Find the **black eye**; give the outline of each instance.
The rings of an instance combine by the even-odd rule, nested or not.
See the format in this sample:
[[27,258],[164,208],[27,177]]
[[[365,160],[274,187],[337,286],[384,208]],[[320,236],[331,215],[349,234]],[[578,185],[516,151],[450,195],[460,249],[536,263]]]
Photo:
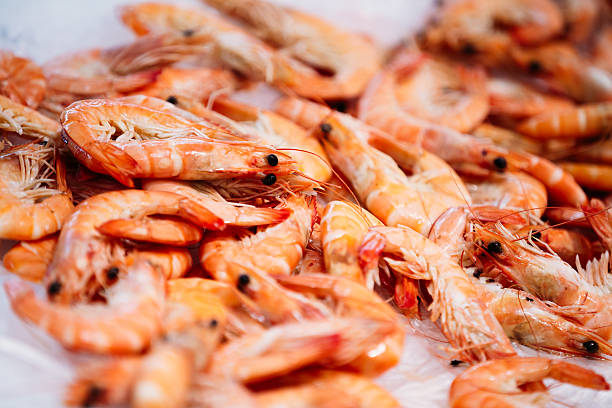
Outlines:
[[497,254],[501,254],[503,252],[503,248],[500,242],[496,241],[491,241],[487,246],[487,251],[491,253]]
[[239,274],[237,285],[238,289],[242,291],[245,287],[249,285],[250,281],[250,278],[248,274],[241,274],[240,276]]
[[475,277],[476,278],[480,278],[481,275],[483,271],[479,269],[477,270],[473,273],[474,278]]
[[332,128],[332,126],[328,123],[322,123],[320,126],[320,130],[325,134],[327,134],[331,132]]
[[103,395],[104,393],[104,389],[95,385],[91,385],[84,400],[83,401],[82,406],[87,407],[92,406],[98,403]]
[[278,161],[278,157],[274,154],[269,154],[266,158],[267,161],[270,166],[274,166],[278,165],[279,159]]
[[62,285],[63,284],[59,281],[58,280],[54,281],[50,284],[49,285],[47,289],[48,296],[51,297],[57,294],[61,291]]
[[543,234],[539,231],[536,231],[531,234],[532,238],[539,239],[541,239],[542,235]]
[[536,60],[533,60],[528,63],[528,72],[532,74],[536,74],[541,72],[542,70],[542,66],[540,62]]
[[450,365],[454,367],[455,367],[461,364],[463,362],[460,360],[456,360],[454,359],[450,361]]
[[178,103],[178,99],[176,98],[177,97],[172,95],[170,96],[165,100],[168,102],[175,105]]
[[216,319],[212,319],[209,324],[209,327],[212,328],[216,328],[218,325],[218,321]]
[[534,300],[532,298],[526,297],[525,300],[529,302],[533,302]]
[[498,169],[501,170],[503,170],[507,168],[507,160],[503,157],[499,156],[501,157],[496,157],[493,161],[494,166]]
[[465,43],[462,48],[461,51],[464,55],[473,55],[477,53],[477,48],[471,43]]
[[265,185],[273,185],[276,181],[277,179],[275,175],[270,173],[271,174],[266,174],[262,179],[262,183]]
[[593,354],[598,352],[599,350],[599,346],[597,342],[590,340],[592,341],[587,341],[583,343],[583,346],[585,350],[589,353]]
[[119,268],[115,266],[111,267],[106,271],[107,280],[112,281],[118,278],[119,270]]
[[188,30],[184,30],[182,33],[184,37],[191,37],[195,32],[195,30],[191,29],[186,29]]

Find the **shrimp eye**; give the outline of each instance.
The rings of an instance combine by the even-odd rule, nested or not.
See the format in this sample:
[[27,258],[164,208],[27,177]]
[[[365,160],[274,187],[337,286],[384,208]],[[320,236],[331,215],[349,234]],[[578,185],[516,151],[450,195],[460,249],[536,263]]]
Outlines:
[[217,319],[212,319],[209,324],[209,327],[212,329],[216,328],[218,326],[218,322]]
[[67,136],[63,133],[61,137],[61,139],[64,144],[68,144],[68,141]]
[[278,165],[279,161],[277,156],[274,154],[269,154],[266,158],[267,161],[270,166],[274,166]]
[[599,350],[599,346],[597,342],[590,340],[592,341],[587,341],[583,343],[583,346],[585,350],[589,353],[593,354],[598,352]]
[[111,267],[106,271],[106,276],[109,281],[113,281],[117,279],[118,277],[119,272],[119,268],[115,266]]
[[473,276],[478,279],[482,275],[483,271],[479,269],[477,270],[473,273]]
[[275,175],[271,173],[270,174],[266,174],[262,179],[262,183],[265,185],[273,185],[276,181],[277,179]]
[[192,37],[195,32],[195,30],[191,29],[187,29],[182,32],[182,33],[184,37]]
[[501,157],[496,157],[493,161],[494,166],[499,170],[503,170],[507,168],[507,160],[503,157],[499,156]]
[[487,251],[491,253],[497,254],[501,254],[503,252],[503,248],[500,242],[498,241],[492,241],[488,244],[487,245]]
[[176,96],[171,95],[165,100],[168,102],[175,105],[178,103],[178,98],[177,100]]
[[346,113],[348,108],[346,101],[340,100],[335,102],[330,102],[328,103],[331,108],[337,111],[344,113]]
[[246,286],[249,285],[250,281],[250,279],[249,275],[242,273],[244,274],[239,275],[238,279],[237,286],[239,290],[243,291]]
[[454,359],[450,361],[450,365],[454,367],[455,367],[461,364],[462,362],[463,361],[459,360]]
[[543,234],[539,231],[537,231],[533,233],[532,232],[531,237],[537,239],[541,239],[542,235]]
[[533,302],[535,300],[531,299],[533,298],[525,297],[525,300],[529,302]]
[[58,280],[56,280],[49,284],[49,285],[47,289],[48,296],[52,297],[60,292],[62,287],[62,283]]
[[528,72],[531,74],[537,74],[541,72],[542,70],[542,66],[540,62],[536,60],[533,60],[528,63]]
[[323,123],[320,125],[320,129],[324,134],[328,134],[331,132],[332,128],[332,126],[328,123]]
[[91,385],[87,393],[83,402],[82,406],[87,407],[91,406],[99,402],[104,392],[104,389],[95,385]]
[[473,55],[477,53],[477,50],[474,44],[467,42],[469,43],[465,43],[462,48],[461,51],[464,55]]

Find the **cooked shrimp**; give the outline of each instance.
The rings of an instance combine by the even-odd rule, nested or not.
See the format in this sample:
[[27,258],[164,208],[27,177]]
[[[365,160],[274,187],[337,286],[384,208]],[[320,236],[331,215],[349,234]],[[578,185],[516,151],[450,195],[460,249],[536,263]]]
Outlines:
[[558,381],[596,390],[608,390],[610,387],[603,377],[588,369],[562,360],[556,360],[540,357],[513,357],[485,362],[478,365],[471,367],[455,378],[451,386],[449,394],[449,401],[452,408],[472,408],[481,407],[485,405],[511,407],[534,406],[545,406],[549,399],[547,392],[543,390],[529,392],[523,391],[520,387],[526,384],[538,382],[546,378],[552,378]]
[[361,255],[365,264],[376,263],[380,254],[389,266],[400,275],[429,280],[428,289],[433,299],[430,309],[432,313],[431,320],[440,320],[442,331],[453,347],[452,352],[460,357],[462,361],[473,362],[513,355],[515,352],[503,330],[493,315],[486,307],[476,288],[459,264],[447,254],[445,250],[423,236],[408,228],[373,227],[362,243]]
[[33,138],[42,138],[53,142],[59,145],[61,126],[59,123],[25,106],[15,102],[0,94],[0,130],[16,133],[23,136]]
[[143,182],[143,189],[150,191],[165,191],[179,194],[203,206],[222,219],[225,224],[245,227],[271,224],[275,224],[286,219],[291,213],[289,209],[275,208],[259,208],[247,205],[236,205],[227,201],[217,192],[213,188],[202,183],[193,182],[162,180],[151,180]]
[[270,275],[275,274],[290,274],[297,266],[308,243],[316,215],[314,198],[297,196],[288,198],[286,206],[293,212],[286,220],[253,234],[246,231],[242,233],[237,231],[218,234],[208,234],[200,248],[200,258],[203,268],[217,280],[235,285],[255,301],[262,309],[271,322],[282,322],[288,320],[298,320],[306,316],[318,316],[325,315],[326,311],[314,302],[309,302],[304,297],[281,288]]
[[534,178],[522,172],[507,171],[503,173],[495,173],[484,179],[464,179],[468,190],[472,200],[472,205],[489,205],[505,209],[528,210],[530,214],[540,218],[547,206],[547,193],[543,184]]
[[605,191],[612,191],[612,165],[606,164],[585,163],[569,162],[563,162],[558,165],[565,171],[573,176],[577,183],[584,187],[592,190]]
[[254,395],[257,406],[266,407],[307,408],[333,407],[358,408],[372,407],[389,408],[400,408],[399,404],[390,393],[370,380],[359,375],[337,371],[328,371],[318,370],[314,371],[292,374],[290,378],[283,378],[279,387],[258,392]]
[[64,175],[56,149],[47,145],[31,144],[19,145],[0,153],[0,174],[4,175],[0,181],[0,238],[20,240],[35,240],[58,231],[71,213],[74,207],[69,193],[65,187]]
[[490,104],[490,112],[492,115],[505,116],[515,118],[521,118],[535,116],[547,112],[562,110],[573,107],[572,101],[566,98],[542,93],[529,86],[508,78],[495,77],[488,80],[488,88]]
[[405,50],[396,56],[391,65],[395,73],[395,98],[401,110],[412,116],[455,129],[461,132],[466,132],[471,130],[483,121],[487,115],[489,108],[487,93],[487,80],[485,72],[481,69],[468,67],[455,64],[423,54],[418,51]]
[[151,242],[165,245],[182,246],[190,246],[196,244],[201,241],[203,234],[200,228],[188,222],[169,218],[151,217],[144,217],[139,219],[116,219],[105,222],[97,227],[98,232],[108,237],[118,238],[141,242]]
[[4,95],[17,103],[36,109],[44,96],[46,88],[46,83],[44,75],[41,68],[28,59],[17,56],[10,51],[0,50],[0,94]]
[[426,30],[426,44],[431,47],[438,48],[447,47],[454,51],[469,55],[482,55],[482,60],[497,63],[503,61],[506,51],[516,43],[531,45],[546,42],[561,32],[563,25],[563,18],[560,10],[552,0],[539,0],[535,1],[525,0],[497,0],[485,2],[474,0],[462,0],[445,3],[437,19],[432,26]]
[[33,241],[23,241],[19,243],[6,252],[3,258],[4,267],[9,271],[17,275],[26,280],[37,283],[41,281],[52,258],[54,249],[57,242],[58,236],[55,234]]
[[38,299],[30,286],[22,281],[7,281],[4,286],[13,310],[20,318],[41,328],[67,348],[72,350],[114,354],[137,353],[145,349],[160,331],[164,294],[163,279],[160,273],[146,261],[139,261],[129,268],[129,273],[115,285],[104,293],[108,304],[83,304],[76,306],[58,305],[45,300]]
[[286,174],[293,171],[291,162],[286,155],[273,149],[249,142],[216,140],[210,138],[223,138],[226,132],[187,120],[179,116],[116,100],[88,100],[74,103],[62,113],[62,123],[67,135],[67,142],[74,155],[91,170],[109,174],[125,185],[133,186],[132,177],[157,178],[206,179],[240,177],[259,177],[276,180],[275,174]]
[[[388,226],[401,225],[408,226],[422,233],[427,233],[433,221],[447,208],[471,202],[465,187],[453,170],[441,159],[417,148],[396,150],[393,157],[404,168],[412,172],[413,176],[407,176],[390,157],[368,145],[369,128],[346,115],[336,113],[328,117],[315,132],[322,142],[331,161],[351,183],[357,196],[367,209]],[[380,146],[383,139],[379,139],[375,146]]]
[[342,201],[331,201],[324,209],[321,221],[321,241],[326,272],[332,275],[347,277],[357,282],[366,283],[371,290],[378,276],[378,267],[371,271],[362,271],[359,262],[359,247],[369,227],[382,224],[379,220],[366,210],[354,204]]
[[541,230],[537,229],[531,234],[537,239],[536,244],[539,241],[547,245],[564,261],[576,268],[578,264],[584,264],[589,260],[598,256],[603,252],[603,248],[587,234],[585,230],[562,228],[546,228]]
[[318,273],[320,274],[305,274],[290,276],[276,276],[277,280],[284,286],[303,294],[312,294],[326,302],[334,312],[336,316],[373,319],[393,323],[396,327],[383,341],[361,355],[348,365],[351,370],[356,370],[365,375],[371,376],[379,374],[397,364],[402,351],[405,333],[397,318],[395,311],[375,293],[361,284],[342,276],[334,276]]
[[56,249],[45,278],[49,296],[54,300],[68,302],[79,299],[88,299],[114,279],[122,272],[129,249],[118,242],[101,235],[97,228],[106,222],[120,217],[127,218],[137,218],[152,214],[174,215],[186,218],[201,227],[216,229],[223,228],[223,221],[199,205],[177,194],[136,190],[120,190],[96,195],[79,204],[61,231]]
[[281,376],[301,368],[314,365],[328,367],[344,366],[382,341],[393,330],[395,325],[385,321],[370,320],[361,318],[332,318],[324,320],[277,325],[260,333],[250,334],[224,344],[213,354],[209,373],[218,376],[224,376],[238,381],[247,383]]

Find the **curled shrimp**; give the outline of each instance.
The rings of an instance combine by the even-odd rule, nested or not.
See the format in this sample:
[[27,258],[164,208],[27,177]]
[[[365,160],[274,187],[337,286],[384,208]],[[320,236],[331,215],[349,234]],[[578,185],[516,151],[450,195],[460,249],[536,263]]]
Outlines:
[[0,172],[3,176],[0,182],[0,239],[32,240],[38,239],[58,231],[72,212],[73,206],[70,194],[65,184],[63,164],[56,149],[52,146],[31,143],[24,145],[19,145],[0,153]]
[[266,177],[266,184],[273,184],[276,180],[275,174],[286,174],[293,171],[292,162],[286,155],[273,149],[250,142],[219,140],[224,137],[234,138],[220,129],[193,122],[176,115],[119,100],[88,100],[74,103],[62,113],[62,124],[67,136],[65,140],[75,156],[91,170],[108,174],[128,186],[133,186],[132,178],[157,178],[206,179],[241,177]]
[[216,229],[224,227],[223,221],[204,208],[177,194],[136,190],[120,190],[96,195],[84,201],[78,205],[62,230],[45,278],[48,294],[54,301],[68,302],[79,299],[90,299],[99,289],[114,281],[123,269],[130,250],[121,243],[103,235],[97,228],[107,221],[120,218],[137,218],[152,214],[176,215],[187,219],[201,227]]
[[13,101],[5,96],[0,95],[0,130],[17,133],[22,136],[36,139],[41,138],[51,141],[58,145],[60,140],[61,126],[57,121],[52,120],[32,109]]
[[160,332],[164,294],[163,277],[148,261],[138,261],[131,266],[128,274],[105,293],[107,305],[86,304],[75,306],[61,305],[38,299],[30,286],[22,281],[9,281],[5,283],[5,289],[13,310],[20,318],[41,328],[67,348],[72,350],[114,354],[137,353],[148,347],[153,338]]
[[590,370],[565,361],[539,357],[513,357],[485,362],[478,365],[471,367],[455,378],[449,392],[449,401],[452,408],[482,407],[485,403],[495,406],[517,407],[524,406],[544,406],[549,398],[545,390],[529,391],[522,390],[520,386],[531,383],[535,383],[546,378],[552,378],[559,381],[587,388],[599,390],[608,390],[609,386],[603,377]]
[[45,77],[40,67],[28,59],[17,56],[10,51],[0,50],[0,94],[4,95],[16,102],[33,109],[36,109],[43,98],[46,90],[46,84]]

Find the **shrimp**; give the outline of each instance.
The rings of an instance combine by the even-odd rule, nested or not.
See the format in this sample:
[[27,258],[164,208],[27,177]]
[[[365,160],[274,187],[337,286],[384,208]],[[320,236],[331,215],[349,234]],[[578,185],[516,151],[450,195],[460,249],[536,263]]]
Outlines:
[[346,365],[381,342],[396,326],[388,322],[358,318],[329,318],[331,319],[277,325],[260,333],[250,334],[224,344],[213,354],[209,374],[225,377],[245,383],[259,381],[284,375],[301,368],[314,365],[328,367],[337,367]]
[[563,97],[542,93],[529,86],[508,78],[495,77],[488,80],[488,88],[490,104],[490,112],[492,115],[503,116],[514,118],[522,118],[534,116],[547,112],[558,111],[573,107],[574,105],[571,100]]
[[19,243],[6,252],[3,258],[4,267],[9,271],[17,275],[26,280],[36,283],[42,281],[48,265],[51,261],[56,243],[58,238],[57,233],[34,241],[23,241]]
[[586,328],[592,330],[606,340],[610,339],[612,332],[612,310],[608,306],[608,300],[599,294],[579,273],[553,253],[543,251],[524,239],[520,239],[500,223],[482,225],[474,225],[466,252],[486,276],[491,276],[504,284],[513,284],[545,301],[557,303],[556,313],[570,318]]
[[241,234],[237,231],[218,234],[208,234],[200,248],[200,258],[203,268],[217,280],[235,285],[258,304],[272,323],[290,320],[299,320],[306,316],[319,316],[326,315],[326,310],[314,302],[309,301],[298,294],[285,290],[278,285],[270,275],[277,274],[290,274],[297,266],[303,255],[304,250],[309,240],[313,225],[316,219],[315,203],[312,197],[295,196],[288,198],[286,206],[293,212],[286,220],[252,234],[245,232]]
[[427,46],[435,48],[448,48],[468,56],[481,55],[483,61],[498,63],[504,61],[505,53],[515,44],[533,45],[543,43],[553,38],[561,32],[563,25],[563,17],[559,8],[552,0],[539,0],[535,1],[527,0],[497,0],[484,2],[476,0],[461,0],[445,4],[433,25],[425,31],[425,41]]
[[37,298],[31,287],[22,281],[7,281],[4,286],[13,311],[22,319],[41,328],[67,348],[76,351],[117,354],[137,353],[145,349],[160,332],[164,294],[163,279],[160,273],[146,261],[142,260],[134,263],[129,269],[129,273],[105,293],[107,304],[83,304],[76,306],[70,306],[55,304]]
[[[440,158],[416,148],[395,151],[394,157],[402,167],[410,170],[414,174],[409,177],[401,170],[392,158],[367,144],[369,128],[346,115],[335,113],[325,119],[315,133],[323,143],[330,160],[350,181],[359,199],[373,215],[389,226],[402,225],[410,227],[421,233],[427,233],[433,221],[447,208],[471,202],[465,187],[453,170]],[[375,146],[382,144],[380,139]]]
[[540,357],[512,357],[503,359],[484,362],[478,365],[471,367],[456,377],[451,385],[449,393],[449,400],[451,408],[481,407],[485,405],[511,407],[534,406],[545,406],[549,399],[546,390],[525,391],[519,387],[531,383],[535,383],[547,378],[552,378],[558,381],[596,390],[608,390],[609,386],[603,377],[588,369],[562,360],[556,360]]
[[394,366],[398,363],[402,351],[405,333],[394,310],[374,292],[361,284],[342,276],[334,276],[318,273],[320,274],[306,274],[290,276],[276,276],[277,280],[284,286],[301,293],[314,295],[330,304],[330,308],[334,311],[336,316],[344,317],[365,318],[389,322],[396,325],[395,329],[380,343],[361,355],[349,364],[350,369],[369,376],[377,375]]
[[98,227],[108,221],[119,218],[136,218],[152,214],[174,215],[186,218],[200,227],[215,229],[223,228],[223,221],[199,205],[177,194],[136,190],[120,190],[96,195],[80,203],[68,220],[62,230],[44,281],[51,299],[65,303],[75,300],[91,298],[100,288],[105,286],[122,272],[129,250],[122,243],[106,237],[98,231]]
[[493,289],[491,284],[485,285],[488,294],[487,307],[491,310],[504,329],[509,338],[514,339],[525,345],[538,349],[581,356],[600,356],[604,354],[612,355],[612,347],[608,342],[593,332],[557,315],[552,308],[528,293],[514,289]]
[[276,174],[287,174],[293,171],[292,162],[286,155],[276,150],[250,142],[219,140],[210,139],[224,137],[227,133],[221,130],[193,122],[178,116],[122,101],[104,100],[88,100],[74,103],[62,113],[61,121],[67,136],[65,140],[74,155],[92,171],[107,173],[125,185],[133,186],[132,177],[157,178],[206,179],[260,176],[269,185],[276,181]]
[[17,56],[10,51],[0,50],[0,94],[4,95],[15,102],[28,107],[32,109],[36,109],[43,98],[46,90],[46,83],[44,75],[41,68],[28,59]]
[[366,210],[356,205],[342,201],[331,201],[324,209],[321,222],[321,241],[325,265],[325,269],[330,275],[347,277],[357,282],[366,283],[368,288],[372,289],[378,274],[378,266],[372,271],[366,271],[365,278],[359,263],[359,247],[369,227],[382,224],[380,221]]
[[20,240],[35,240],[58,231],[72,212],[73,206],[69,192],[65,186],[64,173],[62,163],[55,148],[46,144],[29,143],[25,145],[19,145],[0,153],[0,174],[4,175],[0,181],[0,238]]
[[489,111],[489,104],[487,96],[487,81],[485,72],[481,69],[475,68],[470,68],[445,61],[417,51],[403,50],[390,64],[395,73],[394,78],[395,98],[401,110],[414,117],[452,128],[460,132],[466,132],[471,130],[483,121]]
[[377,385],[370,380],[359,375],[337,371],[317,370],[294,374],[289,378],[283,378],[279,388],[269,389],[255,393],[254,397],[257,405],[263,407],[310,408],[330,407],[362,408],[375,406],[382,408],[400,408],[399,403],[383,388]]
[[0,130],[17,133],[22,136],[37,139],[41,138],[52,142],[59,146],[61,126],[57,121],[52,120],[32,109],[13,101],[5,96],[0,95]]
[[213,104],[214,110],[244,125],[248,129],[253,129],[253,133],[262,141],[280,150],[287,148],[291,157],[295,160],[298,171],[315,180],[322,182],[328,181],[332,174],[330,164],[320,143],[301,128],[290,121],[273,112],[263,110],[225,98],[216,98]]
[[393,271],[399,274],[413,278],[428,280],[428,289],[433,298],[430,308],[432,321],[440,320],[442,331],[461,360],[469,362],[476,362],[488,359],[514,355],[515,352],[503,330],[493,315],[486,307],[477,289],[457,262],[448,255],[446,250],[409,228],[373,227],[365,238],[361,248],[361,255],[364,265],[376,263],[380,254]]
[[599,244],[583,231],[575,229],[557,228],[546,228],[541,230],[536,229],[536,232],[532,232],[536,239],[535,243],[541,242],[549,247],[564,261],[576,268],[578,265],[586,263],[589,260],[600,255],[603,251]]
[[541,139],[556,138],[591,138],[595,136],[603,135],[611,129],[612,111],[612,103],[594,103],[557,111],[548,111],[534,117],[528,119],[518,125],[517,130],[521,133],[533,138]]
[[598,19],[602,13],[601,4],[598,0],[557,0],[564,19],[564,26],[565,36],[574,43],[582,43],[588,40],[594,32]]
[[563,162],[559,164],[561,168],[568,173],[582,186],[591,190],[606,191],[612,191],[612,165],[606,164],[585,163],[571,162]]
[[529,213],[540,219],[545,210],[547,205],[547,193],[544,185],[536,179],[522,172],[506,171],[507,172],[492,174],[486,178],[481,180],[477,179],[464,179],[468,190],[472,200],[472,205],[489,205],[504,209],[529,210]]
[[152,217],[145,217],[140,219],[116,219],[108,221],[97,227],[98,232],[108,237],[118,238],[141,242],[151,242],[164,245],[183,246],[189,246],[194,245],[200,242],[203,235],[201,229],[188,222],[168,218]]

